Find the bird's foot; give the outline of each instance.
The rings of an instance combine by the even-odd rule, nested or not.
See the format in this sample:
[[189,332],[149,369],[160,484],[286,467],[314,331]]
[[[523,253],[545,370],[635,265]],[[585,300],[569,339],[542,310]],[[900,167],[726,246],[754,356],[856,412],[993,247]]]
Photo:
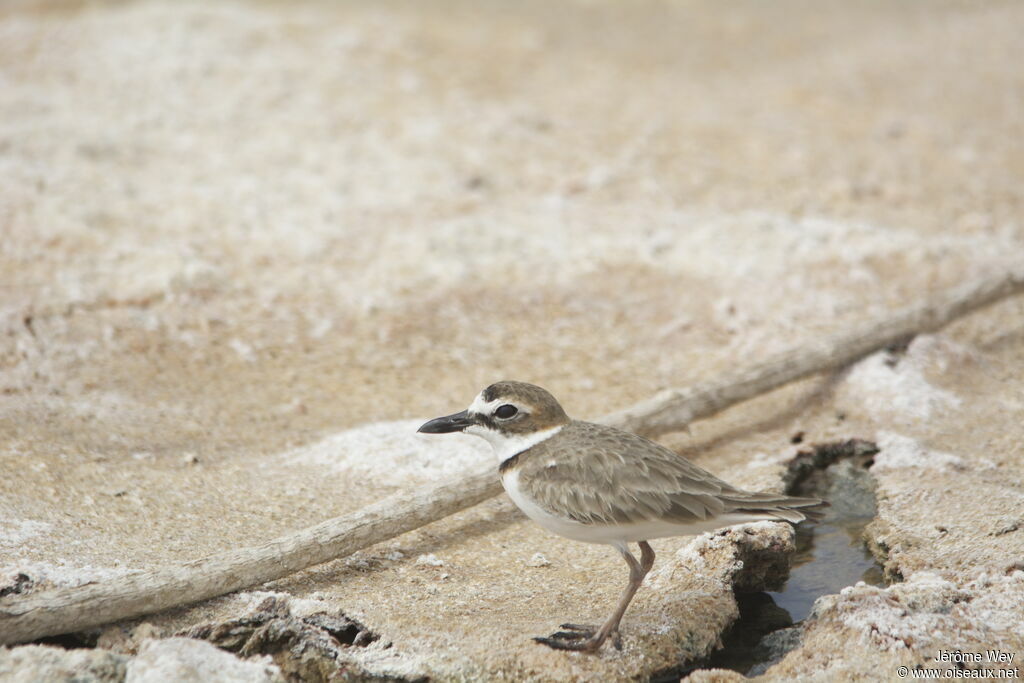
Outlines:
[[570,623],[562,623],[559,630],[548,637],[534,637],[534,641],[548,646],[554,649],[589,652],[595,652],[599,649],[606,639],[610,637],[614,646],[618,650],[622,650],[622,640],[620,632],[617,628],[606,634],[602,634],[598,628],[593,626]]

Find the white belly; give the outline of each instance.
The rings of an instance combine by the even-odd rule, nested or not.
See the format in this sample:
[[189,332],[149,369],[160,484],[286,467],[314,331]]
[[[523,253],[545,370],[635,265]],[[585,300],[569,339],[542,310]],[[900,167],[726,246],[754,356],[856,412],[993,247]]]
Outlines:
[[517,471],[513,470],[502,476],[503,486],[514,503],[531,519],[549,531],[577,541],[618,545],[625,543],[669,537],[696,535],[738,524],[762,520],[767,517],[745,514],[732,514],[684,525],[670,521],[654,520],[640,523],[611,525],[585,524],[549,513],[538,505],[520,488]]
[[502,476],[502,482],[506,491],[515,504],[531,519],[546,529],[560,535],[570,538],[583,541],[600,542],[606,541],[592,541],[589,537],[589,526],[572,520],[551,514],[539,506],[519,488],[518,472],[514,470]]

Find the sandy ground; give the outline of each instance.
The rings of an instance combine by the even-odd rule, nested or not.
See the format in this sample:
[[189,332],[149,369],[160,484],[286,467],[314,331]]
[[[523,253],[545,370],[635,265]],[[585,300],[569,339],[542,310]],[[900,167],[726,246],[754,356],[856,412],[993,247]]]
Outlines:
[[[573,416],[598,416],[665,388],[692,383],[1024,259],[1024,49],[1019,39],[1024,7],[1012,2],[799,3],[609,2],[557,3],[10,3],[0,12],[0,566],[24,568],[55,583],[79,582],[255,543],[339,514],[489,457],[483,444],[447,444],[411,433],[417,421],[463,408],[487,382],[513,377],[549,387]],[[868,360],[821,397],[812,381],[665,441],[742,486],[779,487],[780,468],[756,466],[791,452],[787,437],[888,439],[898,466],[878,472],[883,499],[875,539],[886,539],[893,570],[939,572],[961,583],[1003,568],[1021,552],[1020,530],[980,540],[998,520],[1021,517],[1024,303],[1015,300],[970,318],[919,348],[901,372]],[[507,502],[495,501],[351,559],[322,566],[274,587],[343,606],[412,654],[449,649],[451,663],[417,664],[443,677],[464,666],[515,677],[510,664],[563,619],[601,619],[625,579],[621,561],[606,549],[556,541],[521,520]],[[971,508],[935,540],[919,536],[927,514],[950,513],[949,499],[965,508],[998,499],[999,513]],[[175,628],[238,608],[227,599],[165,617]],[[946,467],[924,477],[912,465],[921,453],[947,453]],[[529,670],[578,676],[551,657]],[[630,659],[615,675],[645,675]],[[551,567],[527,566],[537,551],[552,561]],[[868,667],[889,650],[867,647]],[[444,566],[414,563],[428,553]]]

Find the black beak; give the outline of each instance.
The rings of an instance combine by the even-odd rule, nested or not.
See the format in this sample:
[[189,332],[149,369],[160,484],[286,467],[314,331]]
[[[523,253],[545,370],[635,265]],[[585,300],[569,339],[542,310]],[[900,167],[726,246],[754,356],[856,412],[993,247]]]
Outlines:
[[429,421],[422,425],[417,432],[436,434],[456,432],[461,431],[475,423],[470,417],[468,411],[464,411],[451,415],[437,418]]

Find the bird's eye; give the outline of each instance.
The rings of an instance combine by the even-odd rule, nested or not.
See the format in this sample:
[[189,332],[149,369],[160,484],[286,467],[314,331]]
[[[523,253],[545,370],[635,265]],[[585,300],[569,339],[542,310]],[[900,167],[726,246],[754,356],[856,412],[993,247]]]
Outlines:
[[501,419],[508,419],[514,416],[518,413],[518,409],[514,406],[510,404],[505,404],[498,407],[495,411],[495,416]]

